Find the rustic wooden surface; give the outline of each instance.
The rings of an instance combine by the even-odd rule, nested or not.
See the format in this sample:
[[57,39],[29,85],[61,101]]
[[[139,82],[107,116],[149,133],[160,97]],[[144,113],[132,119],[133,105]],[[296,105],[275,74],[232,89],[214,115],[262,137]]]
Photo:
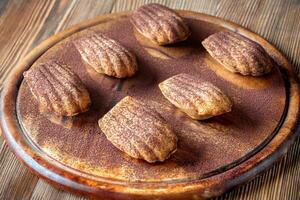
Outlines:
[[[140,5],[154,1],[116,0],[77,0],[72,1],[60,0],[0,0],[0,87],[10,71],[29,51],[46,38],[85,19],[88,19],[101,14],[134,9]],[[154,2],[161,3],[173,8],[191,10],[206,13],[227,19],[242,25],[261,35],[272,43],[286,55],[299,73],[300,63],[299,57],[300,53],[300,0],[294,0],[185,0],[159,0]],[[252,181],[223,195],[220,199],[300,199],[300,140],[299,138],[286,155],[271,168]],[[0,199],[86,199],[79,196],[56,189],[29,172],[15,157],[10,151],[6,143],[0,138]]]

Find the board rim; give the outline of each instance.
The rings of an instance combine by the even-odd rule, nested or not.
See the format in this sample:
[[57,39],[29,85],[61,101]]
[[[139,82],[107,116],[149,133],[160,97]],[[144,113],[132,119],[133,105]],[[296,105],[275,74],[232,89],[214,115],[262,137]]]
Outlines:
[[217,175],[207,178],[185,183],[173,183],[166,185],[157,183],[157,185],[146,185],[148,183],[123,185],[112,183],[106,180],[102,182],[91,180],[84,177],[77,177],[72,174],[54,166],[35,152],[24,142],[19,133],[20,129],[15,110],[18,90],[22,80],[22,72],[31,66],[35,61],[40,56],[50,48],[60,41],[79,31],[106,21],[123,16],[128,16],[131,12],[125,12],[103,15],[80,23],[51,37],[43,42],[31,51],[12,71],[7,79],[2,92],[0,104],[2,109],[1,116],[1,127],[4,137],[16,156],[34,173],[52,183],[63,188],[77,192],[94,196],[104,196],[113,198],[117,195],[123,198],[133,197],[152,198],[156,196],[165,197],[170,197],[175,195],[177,197],[184,197],[196,194],[202,197],[210,197],[219,195],[225,191],[248,180],[249,180],[268,167],[287,151],[288,148],[295,139],[298,132],[299,126],[297,126],[299,113],[299,86],[291,65],[281,52],[261,37],[237,24],[212,16],[206,14],[189,11],[178,11],[185,17],[190,16],[222,26],[233,31],[239,31],[244,35],[256,41],[272,52],[279,62],[284,67],[290,82],[290,99],[288,112],[282,127],[278,133],[262,150],[247,160],[231,169]]

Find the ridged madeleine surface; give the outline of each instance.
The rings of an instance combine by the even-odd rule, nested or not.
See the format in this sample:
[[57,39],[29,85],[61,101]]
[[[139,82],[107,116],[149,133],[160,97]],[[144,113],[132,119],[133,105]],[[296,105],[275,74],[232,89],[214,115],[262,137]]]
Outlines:
[[177,137],[173,132],[169,125],[156,111],[145,104],[131,97],[128,96],[124,98],[99,120],[99,125],[109,141],[116,147],[130,156],[136,158],[145,160],[151,163],[158,161],[165,161],[170,155],[176,151],[177,145]]
[[82,59],[99,73],[104,74],[115,77],[120,78],[130,77],[134,75],[138,69],[135,55],[129,51],[118,42],[100,33],[96,33],[80,38],[74,41],[75,46],[81,55]]
[[224,66],[228,70],[235,73],[239,73],[243,75],[260,76],[266,74],[270,72],[273,66],[272,61],[270,57],[262,47],[257,43],[239,34],[233,32],[227,31],[222,31],[214,34],[205,39],[202,43],[205,48],[211,56]]
[[178,74],[166,80],[159,84],[159,87],[164,96],[173,104],[184,112],[192,118],[199,120],[205,119],[225,113],[231,111],[232,104],[229,98],[218,88],[212,84],[208,82],[201,82],[195,77],[191,75],[185,74]]
[[151,3],[153,4],[148,4],[140,7],[135,11],[133,13],[131,17],[131,21],[135,28],[139,32],[147,38],[160,45],[170,44],[185,40],[187,39],[190,34],[190,31],[185,21],[174,11],[162,5]]
[[29,87],[32,93],[37,100],[39,104],[39,108],[41,112],[46,112],[53,113],[60,116],[73,116],[79,113],[84,112],[88,110],[91,103],[90,97],[88,92],[86,88],[78,76],[70,70],[67,66],[56,61],[51,60],[47,62],[39,65],[32,68],[28,71],[24,72],[24,76],[25,80]]

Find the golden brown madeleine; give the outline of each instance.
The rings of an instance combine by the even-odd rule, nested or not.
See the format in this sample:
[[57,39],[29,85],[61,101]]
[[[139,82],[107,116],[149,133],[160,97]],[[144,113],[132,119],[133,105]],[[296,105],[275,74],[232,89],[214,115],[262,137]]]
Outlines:
[[189,28],[183,18],[179,16],[176,12],[162,5],[152,3],[140,7],[135,11],[133,13],[131,17],[131,21],[135,28],[139,32],[143,35],[159,45],[172,44],[177,42],[186,40],[190,34]]
[[129,51],[118,42],[100,33],[94,33],[88,36],[82,37],[74,41],[74,44],[81,55],[82,59],[89,65],[95,69],[99,73],[104,74],[115,77],[120,78],[130,77],[134,75],[138,69],[135,55]]
[[217,60],[220,63],[227,69],[232,72],[237,73],[244,75],[260,76],[270,72],[273,66],[272,61],[270,57],[263,48],[257,43],[237,33],[232,32],[228,31],[222,31],[214,34],[205,39],[202,43],[205,48],[213,58]]
[[192,118],[194,119],[201,120],[205,119],[225,113],[231,111],[232,104],[229,98],[218,88],[212,84],[208,82],[202,82],[195,77],[187,74],[178,74],[166,80],[159,84],[159,87],[164,96],[173,104],[184,112]]
[[98,122],[101,129],[112,144],[119,149],[132,157],[145,160],[151,163],[158,161],[165,161],[170,155],[176,151],[177,147],[177,137],[173,132],[169,125],[156,111],[140,101],[128,96],[127,96],[118,103],[106,114]]
[[26,82],[28,85],[32,93],[37,100],[39,104],[39,108],[41,112],[45,113],[49,112],[61,116],[73,116],[88,110],[91,103],[90,97],[88,92],[86,88],[80,79],[75,73],[71,71],[69,67],[54,60],[49,61],[34,67],[27,71],[23,74]]

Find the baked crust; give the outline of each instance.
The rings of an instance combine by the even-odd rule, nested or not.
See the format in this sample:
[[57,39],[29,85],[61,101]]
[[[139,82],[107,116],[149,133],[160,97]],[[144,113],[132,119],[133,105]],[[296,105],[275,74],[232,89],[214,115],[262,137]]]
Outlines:
[[202,43],[205,48],[213,58],[223,65],[226,69],[230,71],[235,73],[239,73],[243,75],[260,76],[268,73],[272,70],[273,64],[272,60],[263,48],[257,43],[237,33],[229,31],[223,31],[214,34],[205,39]]
[[182,73],[174,76],[166,80],[159,84],[159,87],[162,93],[170,102],[188,115],[194,119],[201,120],[226,113],[231,111],[232,103],[230,100],[219,88],[208,82],[202,82],[195,77],[191,75]]
[[152,3],[150,4],[144,5],[140,7],[135,11],[133,13],[131,17],[131,21],[137,31],[150,40],[159,45],[173,44],[177,42],[186,40],[190,36],[190,31],[188,26],[182,17],[181,17],[173,10],[165,6],[158,4]]
[[130,156],[138,159],[142,159],[151,163],[159,161],[163,161],[170,157],[170,155],[176,151],[177,147],[177,137],[172,130],[168,123],[153,109],[144,103],[129,96],[127,96],[118,103],[106,114],[98,122],[101,129],[104,133],[109,141],[116,147]]
[[91,35],[85,36],[78,39],[73,42],[80,54],[83,60],[89,65],[93,68],[99,73],[104,74],[115,77],[120,78],[130,77],[134,75],[138,69],[136,57],[133,53],[128,50],[118,42],[100,33],[92,33]]
[[73,116],[86,111],[89,109],[91,102],[90,97],[88,91],[78,76],[73,72],[70,69],[67,65],[58,62],[58,61],[51,60],[34,67],[29,70],[23,73],[24,78],[37,102],[38,100],[40,112],[45,113],[49,112],[55,114],[59,116]]

